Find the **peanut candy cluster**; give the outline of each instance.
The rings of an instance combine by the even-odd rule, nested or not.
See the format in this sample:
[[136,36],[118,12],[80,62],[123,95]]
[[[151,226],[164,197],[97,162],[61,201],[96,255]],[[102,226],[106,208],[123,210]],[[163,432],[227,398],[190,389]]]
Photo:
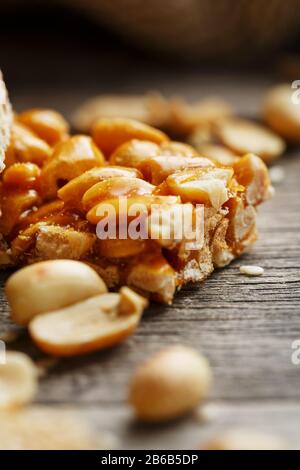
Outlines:
[[[12,126],[10,146],[6,153],[6,170],[1,174],[0,261],[2,266],[20,266],[48,259],[70,259],[84,261],[96,269],[110,288],[128,285],[160,302],[171,303],[176,290],[188,282],[202,281],[216,268],[225,266],[256,240],[256,207],[270,196],[270,185],[267,168],[260,158],[250,153],[237,159],[230,165],[223,166],[212,158],[204,158],[190,145],[172,141],[161,131],[137,121],[123,118],[99,119],[93,125],[90,135],[70,135],[68,123],[55,111],[32,109],[16,115]],[[178,239],[172,231],[168,239],[161,237],[142,239],[100,239],[96,234],[97,225],[101,219],[102,209],[107,202],[120,212],[119,200],[123,197],[127,198],[127,211],[135,203],[143,203],[147,210],[147,218],[151,215],[153,204],[161,206],[166,217],[177,212],[184,206],[196,211],[196,204],[203,204],[204,218],[203,242],[199,249],[191,248],[184,237]],[[164,215],[152,230],[164,233]]]

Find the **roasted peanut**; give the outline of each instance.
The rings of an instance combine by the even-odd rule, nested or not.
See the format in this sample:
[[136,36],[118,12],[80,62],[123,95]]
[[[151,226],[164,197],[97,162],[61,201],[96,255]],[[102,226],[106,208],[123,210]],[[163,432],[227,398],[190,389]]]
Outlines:
[[221,145],[210,143],[204,143],[197,146],[197,150],[201,156],[208,158],[222,166],[232,166],[239,160],[239,156],[238,156],[229,149]]
[[105,95],[93,97],[82,104],[75,112],[72,119],[76,128],[82,131],[89,131],[96,120],[100,118],[126,118],[135,119],[144,123],[160,128],[165,126],[168,119],[169,110],[166,100],[158,93],[151,92],[144,95]]
[[34,316],[57,309],[65,307],[73,303],[78,302],[92,296],[106,292],[107,288],[102,280],[92,268],[78,261],[66,260],[53,260],[37,263],[22,269],[13,274],[8,280],[5,287],[6,295],[12,311],[12,317],[15,322],[22,325],[26,325]]
[[238,118],[233,118],[219,121],[214,128],[214,133],[221,143],[228,147],[234,152],[239,155],[243,155],[248,153],[252,153],[256,154],[260,157],[267,163],[277,159],[285,150],[285,143],[280,137],[268,129],[256,123]]
[[268,434],[246,430],[228,430],[230,431],[225,431],[223,435],[220,435],[213,438],[201,447],[202,450],[284,450],[288,447],[285,441],[277,437]]
[[33,207],[40,202],[40,198],[38,194],[35,190],[30,189],[16,192],[15,190],[10,189],[4,191],[1,195],[1,200],[0,205],[1,209],[0,226],[0,233],[4,235],[8,235],[19,220],[24,211]]
[[[126,142],[133,139],[148,140],[159,144],[164,141],[168,141],[168,137],[162,132],[138,121],[127,119],[116,118],[112,119],[100,119],[95,122],[92,129],[92,136],[99,148],[103,151],[105,155],[110,155],[117,147]],[[120,164],[115,161],[114,164]]]
[[172,194],[176,194],[180,196],[183,201],[201,203],[210,205],[216,209],[219,209],[229,198],[229,194],[228,187],[231,181],[233,174],[233,170],[230,168],[220,168],[208,167],[180,171],[175,173],[167,178],[166,183]]
[[31,359],[26,355],[20,352],[8,351],[5,355],[5,363],[0,364],[0,387],[1,391],[0,398],[0,409],[10,409],[24,405],[32,401],[37,390],[37,369]]
[[50,145],[53,145],[60,141],[65,139],[68,135],[69,129],[69,125],[61,115],[55,111],[47,109],[30,109],[21,113],[17,116],[17,120],[29,128],[39,137],[45,141]]
[[174,98],[170,104],[171,113],[170,122],[171,129],[177,134],[185,136],[191,133],[196,127],[209,125],[220,119],[230,115],[232,111],[230,105],[222,99],[212,97],[205,100],[190,104],[179,98]]
[[8,187],[13,188],[17,191],[21,189],[38,189],[38,181],[40,174],[40,169],[37,165],[27,162],[29,163],[16,163],[7,168],[3,175],[3,181],[4,187]]
[[97,254],[104,257],[117,259],[124,258],[137,255],[145,251],[147,245],[145,240],[140,240],[142,239],[135,240],[128,238],[126,239],[111,239],[99,240],[95,249]]
[[124,205],[120,204],[120,200],[116,197],[112,199],[106,199],[92,207],[88,212],[86,216],[87,220],[92,224],[96,224],[104,218],[112,216],[114,218],[115,216],[120,218],[126,215],[128,220],[132,220],[140,214],[146,216],[151,209],[151,205],[172,204],[180,203],[180,198],[177,196],[151,195],[145,195],[141,196],[128,197],[124,202]]
[[162,255],[154,252],[155,253],[149,253],[145,255],[137,262],[133,263],[129,271],[127,279],[127,284],[139,290],[146,293],[150,293],[153,299],[169,304],[171,303],[177,286],[177,278],[176,273],[174,270]]
[[29,332],[33,340],[42,351],[55,356],[71,356],[85,354],[100,349],[110,347],[126,339],[138,326],[142,313],[147,303],[145,299],[126,288],[122,288],[120,294],[114,293],[109,293],[96,296],[62,309],[39,315],[32,320],[29,325]]
[[62,199],[68,207],[82,208],[81,200],[85,192],[97,183],[115,177],[122,177],[141,178],[142,174],[137,169],[118,166],[109,166],[105,167],[97,167],[87,171],[70,181],[58,191],[58,197]]
[[81,135],[76,135],[63,142],[59,143],[55,148],[53,155],[49,162],[46,163],[42,169],[41,178],[41,190],[44,198],[48,199],[55,198],[61,182],[66,182],[80,175],[87,170],[97,166],[103,166],[104,162],[104,158],[102,154],[95,145],[90,137]]
[[300,143],[300,109],[299,104],[293,102],[292,97],[294,90],[292,89],[290,84],[283,84],[273,88],[268,92],[263,105],[263,116],[266,123],[272,130],[288,141],[294,143]]
[[15,161],[25,162],[29,162],[34,163],[41,166],[47,161],[52,154],[52,149],[45,141],[41,139],[36,135],[27,127],[22,124],[15,121],[12,126],[11,132],[10,151],[14,156]]
[[248,154],[241,158],[233,165],[235,177],[239,183],[245,187],[245,196],[248,204],[255,206],[269,198],[270,192],[270,181],[267,167],[260,158],[252,154]]
[[199,156],[199,153],[192,146],[185,143],[183,143],[175,141],[168,141],[166,142],[162,142],[160,145],[159,155],[172,156],[179,156],[186,157]]
[[109,161],[111,165],[120,165],[128,167],[135,167],[145,159],[150,158],[148,157],[159,155],[161,151],[160,146],[153,142],[145,140],[133,139],[124,143],[117,147],[110,157]]
[[190,168],[203,168],[215,166],[211,161],[207,159],[202,157],[188,156],[175,156],[171,157],[166,155],[167,156],[154,156],[144,160],[138,165],[138,169],[142,172],[146,180],[149,180],[152,184],[157,185],[161,184],[169,175],[174,173],[177,171]]
[[123,197],[129,197],[148,195],[152,194],[155,188],[153,185],[139,178],[121,177],[114,177],[107,180],[97,183],[86,191],[82,199],[83,206],[87,210],[91,209],[96,204],[108,199]]
[[176,345],[164,349],[154,355],[138,368],[131,382],[129,396],[129,402],[133,407],[138,418],[144,421],[151,421],[156,422],[172,420],[185,414],[192,410],[197,404],[207,396],[212,381],[211,371],[207,360],[196,351],[187,347]]
[[59,200],[56,200],[46,203],[39,207],[34,210],[30,211],[21,217],[20,218],[18,224],[18,229],[22,230],[30,225],[38,223],[44,220],[50,222],[53,217],[57,215],[61,215],[64,205],[63,201]]

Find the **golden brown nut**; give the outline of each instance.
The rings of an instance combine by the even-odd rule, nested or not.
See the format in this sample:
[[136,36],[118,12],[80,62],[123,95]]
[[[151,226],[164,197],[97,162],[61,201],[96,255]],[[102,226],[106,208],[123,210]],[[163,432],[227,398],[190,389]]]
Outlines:
[[8,280],[5,287],[7,298],[12,311],[12,317],[15,322],[22,325],[26,324],[35,316],[56,309],[62,308],[90,297],[98,294],[105,293],[107,289],[103,281],[94,270],[85,264],[78,261],[66,260],[53,260],[38,263],[31,265],[20,270],[13,274]]
[[226,147],[217,144],[209,143],[204,143],[197,146],[197,150],[201,156],[208,158],[222,166],[231,166],[239,160],[239,156],[238,156]]
[[37,391],[37,369],[30,357],[20,352],[12,351],[8,351],[5,355],[5,363],[0,363],[0,386],[1,390],[0,399],[0,409],[10,409],[24,405],[32,401]]
[[23,162],[30,162],[42,166],[49,158],[52,154],[52,148],[47,143],[32,132],[29,128],[14,120],[11,130],[11,135],[10,146],[8,150],[10,160],[14,162],[18,161]]
[[23,190],[17,192],[12,189],[3,191],[1,195],[0,208],[1,206],[0,227],[0,233],[3,235],[9,235],[14,226],[18,222],[20,217],[24,211],[33,207],[34,205],[39,203],[40,198],[37,192],[33,189]]
[[147,244],[145,240],[139,239],[135,240],[128,238],[124,239],[110,239],[98,240],[96,244],[95,250],[98,255],[103,257],[115,259],[121,259],[137,255],[145,251]]
[[99,167],[93,168],[83,173],[70,181],[58,190],[58,197],[62,199],[68,207],[72,207],[82,209],[82,205],[81,201],[84,194],[89,189],[95,184],[110,178],[118,177],[141,178],[142,175],[139,170],[132,168],[128,168],[120,166],[108,166],[104,167]]
[[300,141],[300,104],[293,101],[293,94],[295,94],[295,90],[291,88],[291,84],[282,84],[271,89],[267,94],[264,100],[262,114],[263,112],[263,117],[267,125],[275,132],[276,132],[285,139],[290,142],[299,143]]
[[145,179],[151,182],[152,184],[157,185],[161,184],[167,177],[177,171],[186,169],[191,168],[202,168],[211,167],[215,165],[208,159],[202,157],[192,156],[174,156],[164,155],[162,156],[155,156],[148,158],[144,160],[138,165],[138,169],[143,173]]
[[135,167],[145,159],[160,154],[160,146],[151,141],[147,140],[132,139],[124,143],[117,147],[110,157],[109,163],[112,165],[120,165],[128,167]]
[[32,320],[29,325],[29,332],[33,340],[42,351],[55,356],[71,356],[85,354],[97,350],[113,346],[126,339],[138,326],[142,313],[147,304],[146,300],[126,287],[122,287],[119,294],[109,293],[96,296],[62,309],[39,315]]
[[156,299],[165,303],[171,303],[176,289],[177,281],[176,273],[170,265],[161,254],[151,253],[146,255],[145,255],[138,261],[134,262],[128,273],[127,280],[127,284],[139,290],[144,293],[151,293],[154,299]]
[[206,204],[218,209],[228,200],[229,196],[228,187],[233,175],[233,170],[230,168],[221,168],[207,167],[180,171],[175,173],[167,178],[166,182],[172,194],[176,194],[180,196],[183,201],[201,203]]
[[180,98],[175,98],[171,100],[170,107],[171,111],[170,124],[172,131],[179,135],[188,135],[197,127],[208,125],[210,125],[220,119],[228,116],[233,112],[229,104],[220,98],[215,98],[211,97],[191,104]]
[[164,349],[154,355],[138,368],[131,382],[129,396],[129,402],[133,407],[138,418],[144,421],[159,422],[171,420],[179,417],[189,412],[202,400],[207,396],[212,380],[211,371],[207,360],[196,351],[187,347],[176,345]]
[[89,99],[80,106],[75,112],[72,119],[74,125],[78,130],[86,132],[89,131],[96,120],[102,118],[125,118],[134,119],[159,128],[165,127],[167,121],[169,116],[169,110],[168,103],[159,93],[151,92],[144,95],[101,95]]
[[230,119],[225,119],[215,124],[214,129],[214,133],[221,143],[230,149],[235,153],[239,155],[243,155],[248,153],[252,153],[256,154],[260,157],[267,163],[277,159],[285,151],[285,143],[281,138],[268,129],[260,125],[250,121],[238,118],[232,118]]
[[[117,118],[111,119],[104,119],[104,118],[96,121],[93,126],[92,131],[92,136],[95,142],[104,153],[104,154],[109,156],[120,145],[133,139],[146,140],[159,144],[170,139],[162,132],[150,126],[134,120]],[[113,164],[120,164],[116,160]]]
[[48,199],[55,198],[60,185],[80,175],[91,168],[104,165],[104,158],[102,154],[95,145],[90,137],[81,135],[76,135],[63,142],[58,144],[55,148],[52,158],[46,163],[42,169],[41,178],[41,190],[44,198]]
[[165,142],[163,142],[160,146],[159,155],[172,156],[180,156],[184,157],[199,156],[199,154],[195,148],[194,148],[190,145],[185,143],[174,141],[169,141]]
[[40,109],[36,108],[27,110],[21,113],[17,116],[17,120],[29,128],[39,137],[45,141],[50,145],[53,145],[60,141],[65,139],[68,135],[69,129],[69,125],[61,115],[55,111],[47,109]]
[[14,188],[15,191],[27,189],[38,189],[38,181],[40,174],[40,168],[35,164],[27,162],[29,163],[16,163],[8,167],[5,171],[3,175],[3,184],[4,188]]
[[82,199],[83,206],[87,211],[97,204],[107,199],[126,197],[131,198],[129,197],[148,195],[152,194],[155,188],[153,185],[141,179],[130,177],[114,177],[95,184],[89,189],[85,193]]
[[261,159],[255,155],[251,154],[248,154],[241,158],[233,165],[235,177],[239,183],[246,188],[245,195],[247,203],[250,205],[256,206],[269,198],[270,194],[270,181],[267,167]]
[[151,209],[151,205],[174,204],[180,203],[180,198],[177,196],[168,196],[151,194],[149,195],[127,197],[127,200],[120,204],[120,199],[116,197],[110,199],[106,199],[92,207],[88,212],[86,216],[87,220],[92,224],[96,224],[103,219],[108,217],[108,221],[111,213],[113,218],[127,216],[128,222],[140,215],[146,215]]

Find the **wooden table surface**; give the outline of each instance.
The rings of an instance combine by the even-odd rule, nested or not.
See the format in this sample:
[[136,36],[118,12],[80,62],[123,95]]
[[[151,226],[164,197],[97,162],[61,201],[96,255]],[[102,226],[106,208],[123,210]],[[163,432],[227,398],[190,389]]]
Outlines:
[[[37,403],[52,406],[66,406],[76,410],[93,423],[97,430],[111,435],[118,448],[195,448],[209,436],[228,428],[248,428],[272,433],[287,438],[292,446],[300,446],[300,365],[293,365],[291,359],[293,341],[300,338],[300,183],[300,150],[291,150],[279,161],[286,173],[284,181],[277,186],[274,199],[261,208],[259,216],[260,238],[251,251],[225,269],[217,271],[203,284],[185,287],[177,296],[172,306],[151,305],[136,334],[123,344],[113,349],[76,359],[60,360],[40,381]],[[158,89],[167,94],[180,93],[192,99],[211,94],[219,94],[229,99],[240,114],[258,115],[261,96],[273,79],[269,74],[252,73],[204,72],[197,68],[148,63],[143,57],[134,57],[115,54],[114,61],[105,54],[105,61],[93,50],[88,58],[82,55],[77,77],[71,48],[66,65],[59,49],[56,57],[48,56],[30,72],[26,67],[18,74],[18,67],[5,56],[9,79],[15,78],[10,92],[16,109],[35,106],[52,106],[68,115],[83,98],[98,92],[128,92]],[[135,422],[126,403],[128,381],[135,367],[145,358],[165,345],[179,343],[189,345],[204,353],[210,361],[214,376],[214,383],[209,402],[214,407],[215,417],[210,423],[202,424],[195,414],[177,422],[162,426],[144,426]],[[248,278],[240,275],[238,267],[241,263],[261,265],[265,270],[264,277]],[[42,356],[32,345],[24,332],[17,342],[8,346],[29,353],[35,360]],[[1,287],[0,333],[12,328],[8,318],[8,307]],[[9,273],[5,272],[0,277],[2,287]],[[56,63],[55,74],[50,67]],[[27,62],[20,54],[19,61]],[[60,65],[64,70],[59,77]],[[26,78],[22,83],[22,72]]]

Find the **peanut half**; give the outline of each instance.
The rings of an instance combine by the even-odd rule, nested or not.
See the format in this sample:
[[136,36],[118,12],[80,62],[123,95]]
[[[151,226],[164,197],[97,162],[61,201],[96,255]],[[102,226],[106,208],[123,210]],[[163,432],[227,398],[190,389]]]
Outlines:
[[94,270],[85,264],[78,261],[68,260],[51,260],[37,263],[24,268],[13,274],[8,280],[5,287],[7,298],[12,311],[12,317],[15,322],[22,325],[26,325],[35,316],[47,312],[65,307],[93,296],[107,292],[106,286],[102,280]]
[[75,356],[112,346],[126,339],[138,326],[142,313],[147,304],[145,299],[124,286],[119,293],[108,293],[96,296],[62,309],[35,317],[29,324],[29,332],[33,340],[42,351],[55,356]]
[[212,377],[208,361],[194,350],[180,345],[176,345],[164,349],[153,356],[137,370],[130,385],[129,402],[133,407],[138,418],[145,421],[157,422],[170,420],[181,416],[190,411],[202,400],[206,397],[211,384]]
[[95,121],[100,118],[128,118],[135,119],[147,124],[157,127],[164,127],[168,119],[169,109],[167,101],[157,92],[151,92],[144,95],[102,95],[93,97],[84,102],[75,112],[72,120],[76,128],[85,132],[89,131]]
[[265,122],[276,132],[289,142],[300,143],[300,108],[298,103],[293,101],[293,94],[295,93],[290,84],[283,84],[275,87],[270,90],[267,95],[263,107],[263,114]]
[[103,151],[105,155],[109,155],[119,146],[124,143],[133,139],[147,140],[159,144],[170,139],[165,134],[159,130],[135,120],[129,119],[114,118],[108,119],[103,118],[96,121],[93,126],[92,131],[92,136],[96,144]]
[[23,112],[17,116],[17,120],[29,128],[40,138],[45,141],[50,145],[54,145],[58,142],[65,139],[68,135],[69,129],[69,125],[61,115],[55,111],[46,109],[40,109],[36,108],[34,109],[30,109]]
[[24,405],[32,400],[37,390],[37,369],[32,360],[26,355],[20,352],[10,351],[5,353],[5,363],[0,365],[0,409],[9,409]]
[[253,153],[261,157],[267,164],[278,158],[285,151],[285,143],[280,137],[268,129],[251,121],[238,118],[233,118],[229,119],[225,119],[217,123],[214,128],[214,132],[217,139],[224,145],[238,155],[243,155],[249,153]]

